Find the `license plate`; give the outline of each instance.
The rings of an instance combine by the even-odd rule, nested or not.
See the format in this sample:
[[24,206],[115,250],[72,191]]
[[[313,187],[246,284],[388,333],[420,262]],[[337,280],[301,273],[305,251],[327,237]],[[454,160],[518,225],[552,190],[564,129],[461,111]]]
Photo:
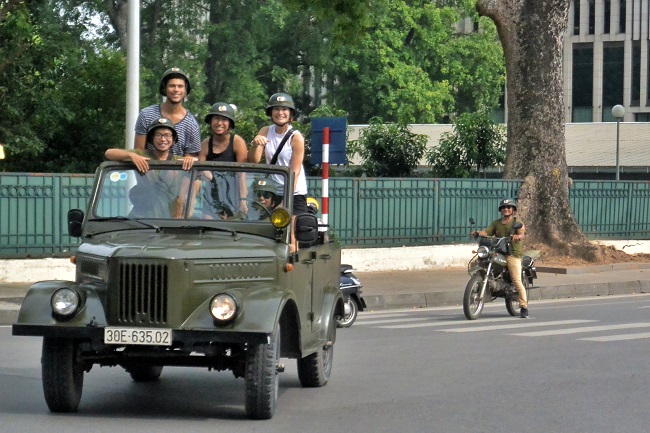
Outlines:
[[109,327],[104,328],[104,344],[129,345],[147,345],[170,346],[172,342],[172,329],[148,328]]

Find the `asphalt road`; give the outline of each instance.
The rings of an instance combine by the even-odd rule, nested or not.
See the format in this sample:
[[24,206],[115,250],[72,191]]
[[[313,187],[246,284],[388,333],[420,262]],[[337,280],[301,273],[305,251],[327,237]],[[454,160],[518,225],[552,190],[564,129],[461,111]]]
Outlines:
[[324,389],[306,389],[299,387],[294,360],[284,360],[288,368],[281,378],[279,404],[275,417],[268,421],[248,421],[243,412],[243,381],[228,374],[188,368],[167,368],[157,384],[136,384],[119,368],[94,368],[87,376],[78,414],[50,415],[42,397],[39,362],[40,338],[11,336],[10,327],[0,327],[0,432],[174,432],[179,431],[206,432],[364,432],[536,432],[645,433],[650,422],[647,399],[650,380],[647,349],[650,342],[650,295],[627,295],[537,302],[529,320],[509,317],[501,303],[489,304],[479,321],[466,321],[459,307],[395,310],[363,314],[351,328],[338,330],[332,379]]

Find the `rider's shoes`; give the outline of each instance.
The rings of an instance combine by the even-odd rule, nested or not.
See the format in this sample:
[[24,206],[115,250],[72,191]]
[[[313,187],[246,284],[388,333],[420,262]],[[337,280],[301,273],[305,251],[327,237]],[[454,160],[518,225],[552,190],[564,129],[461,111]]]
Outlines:
[[528,318],[528,309],[526,308],[521,308],[520,315],[521,318]]

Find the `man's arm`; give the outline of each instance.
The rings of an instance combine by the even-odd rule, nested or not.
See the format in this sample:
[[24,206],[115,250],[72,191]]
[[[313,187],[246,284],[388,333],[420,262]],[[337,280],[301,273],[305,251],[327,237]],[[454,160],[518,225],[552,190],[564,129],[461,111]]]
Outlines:
[[148,161],[150,158],[142,156],[135,152],[128,151],[124,149],[116,148],[112,148],[105,151],[105,156],[108,160],[117,161],[132,161],[138,170],[140,173],[145,173],[149,170]]

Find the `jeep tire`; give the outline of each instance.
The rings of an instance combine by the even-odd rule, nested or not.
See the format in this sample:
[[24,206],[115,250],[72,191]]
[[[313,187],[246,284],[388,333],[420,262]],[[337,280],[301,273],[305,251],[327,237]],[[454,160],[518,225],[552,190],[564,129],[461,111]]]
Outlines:
[[73,412],[77,410],[81,397],[83,385],[84,371],[81,363],[76,360],[76,342],[71,339],[44,337],[42,347],[42,380],[45,400],[51,412]]
[[278,366],[279,360],[281,339],[279,326],[274,333],[271,342],[272,343],[252,345],[246,356],[245,381],[245,408],[247,416],[252,419],[268,419],[272,418],[276,409],[277,403],[279,384]]
[[315,352],[303,358],[298,359],[297,366],[299,381],[303,387],[321,387],[327,384],[331,373],[333,363],[334,345],[337,324],[333,315],[329,323],[327,335],[327,342]]

